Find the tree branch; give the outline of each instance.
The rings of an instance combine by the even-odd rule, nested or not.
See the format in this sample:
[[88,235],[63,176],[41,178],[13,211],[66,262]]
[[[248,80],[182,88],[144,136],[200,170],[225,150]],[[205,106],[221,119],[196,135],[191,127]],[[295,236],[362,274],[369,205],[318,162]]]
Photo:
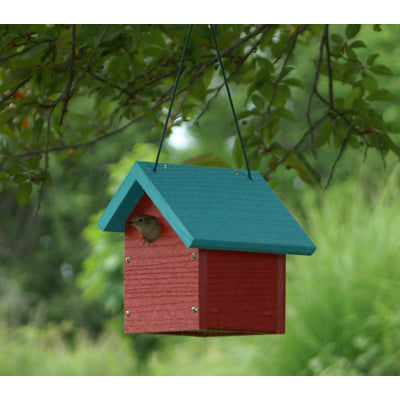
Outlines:
[[[257,28],[233,44],[229,47],[221,51],[221,57],[225,56],[229,54],[238,47],[239,47],[258,34],[267,28],[269,28],[269,25],[262,25]],[[182,89],[177,92],[177,96],[178,95],[192,85],[197,77],[201,76],[207,68],[219,61],[217,55],[208,60],[200,63],[201,68],[194,74],[192,78],[186,86]],[[176,70],[174,70],[161,76],[157,77],[146,83],[140,87],[131,92],[131,96],[135,95],[147,87],[148,87],[165,78],[176,75]],[[123,104],[126,105],[127,101]]]
[[333,174],[335,169],[338,162],[342,156],[346,147],[347,147],[347,144],[351,135],[351,129],[349,129],[349,131],[346,137],[343,141],[341,147],[337,156],[331,168],[329,176],[326,184],[324,188],[326,190],[329,186],[333,177]]
[[[329,116],[325,114],[316,121],[313,126],[309,127],[304,133],[297,143],[294,145],[293,150],[298,150],[298,149],[303,143],[307,137],[311,132],[313,130]],[[281,164],[285,161],[287,156],[292,150],[288,150],[282,158],[276,163],[275,167],[279,166]],[[267,181],[269,174],[272,172],[270,168],[263,176]]]
[[333,76],[331,62],[331,58],[329,39],[329,24],[326,24],[324,29],[325,41],[326,52],[327,62],[328,75],[329,83],[329,101],[332,106],[334,105],[333,84]]
[[70,98],[72,98],[79,85],[83,79],[85,75],[90,69],[95,56],[97,53],[103,41],[109,27],[109,23],[103,31],[99,40],[90,57],[83,72],[80,75],[80,76],[75,83],[74,87],[71,89],[70,94]]
[[2,62],[12,58],[16,57],[25,53],[37,46],[44,43],[51,43],[55,40],[51,39],[46,39],[48,40],[44,40],[37,42],[31,46],[28,47],[15,53],[6,56],[0,57],[0,62]]
[[[319,50],[319,55],[315,74],[312,89],[309,98],[307,107],[306,114],[307,121],[310,127],[312,126],[311,117],[311,109],[312,99],[317,90],[317,86],[319,78],[320,70],[322,62],[323,56],[323,51],[325,43],[326,35],[326,30],[322,35]],[[314,153],[314,139],[313,132],[312,129],[310,133],[311,135],[311,139],[312,149]]]
[[[232,77],[233,76],[238,73],[241,68],[248,57],[252,54],[262,41],[266,35],[272,27],[271,25],[268,25],[264,30],[261,35],[259,39],[255,42],[248,52],[243,56],[240,62],[233,72],[231,73],[227,79],[229,81]],[[225,85],[225,83],[222,83],[216,90],[212,97],[209,99],[206,105],[200,113],[196,118],[196,119],[193,124],[198,124],[198,121],[209,108],[214,99],[218,96],[219,93]]]
[[100,76],[90,71],[88,71],[88,74],[97,80],[108,86],[112,87],[129,96],[130,96],[130,94],[127,90],[116,84],[108,81]]
[[73,80],[74,75],[73,66],[75,58],[75,48],[76,30],[76,26],[74,23],[72,26],[72,35],[71,52],[71,56],[69,62],[69,72],[67,84],[64,92],[62,96],[63,102],[63,106],[60,117],[59,124],[62,125],[65,114],[67,110],[68,103],[71,97],[71,87]]
[[62,145],[50,148],[46,150],[39,149],[37,150],[33,150],[15,155],[14,157],[28,157],[45,153],[59,152],[62,151],[87,147],[91,146],[105,139],[123,131],[125,129],[134,123],[144,118],[145,114],[144,113],[139,115],[132,119],[122,126],[104,134],[96,138],[83,143],[70,144]]
[[45,151],[45,165],[44,169],[43,180],[42,180],[39,192],[38,202],[36,210],[36,216],[37,216],[40,208],[43,191],[48,172],[49,148],[50,139],[51,123],[52,115],[54,110],[58,103],[55,103],[51,109],[50,109],[47,122],[46,144]]
[[17,91],[24,85],[33,77],[33,73],[31,73],[28,77],[15,87],[9,94],[4,96],[0,101],[0,105],[6,101],[13,96],[14,96]]
[[267,109],[264,114],[265,115],[269,115],[270,112],[277,92],[278,86],[283,77],[286,66],[295,47],[297,40],[298,35],[305,29],[305,26],[304,26],[300,28],[298,27],[295,32],[294,37],[289,48],[287,55],[283,63],[282,67],[278,76],[275,82],[274,83],[274,87],[270,102],[269,103]]
[[330,110],[334,111],[336,115],[337,115],[353,130],[359,134],[359,135],[365,137],[364,132],[361,131],[348,120],[342,112],[337,109],[332,105],[316,90],[315,93],[320,100],[327,105],[330,109]]

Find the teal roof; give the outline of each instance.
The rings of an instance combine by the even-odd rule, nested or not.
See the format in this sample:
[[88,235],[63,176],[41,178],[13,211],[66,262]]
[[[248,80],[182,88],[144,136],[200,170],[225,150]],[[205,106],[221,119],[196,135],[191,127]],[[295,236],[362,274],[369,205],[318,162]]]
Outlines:
[[125,179],[98,222],[99,229],[106,231],[124,232],[127,219],[145,192],[153,202],[187,247],[285,254],[298,254],[311,255],[316,247],[277,196],[258,172],[252,170],[252,181],[248,177],[247,171],[186,165],[162,164],[158,165],[157,172],[153,171],[154,163],[146,162],[136,162]]

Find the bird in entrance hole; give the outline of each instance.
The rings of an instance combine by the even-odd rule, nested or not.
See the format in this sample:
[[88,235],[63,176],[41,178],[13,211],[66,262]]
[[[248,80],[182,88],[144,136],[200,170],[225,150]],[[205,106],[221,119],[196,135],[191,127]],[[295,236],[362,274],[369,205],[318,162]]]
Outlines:
[[158,219],[154,216],[143,214],[133,218],[128,224],[134,226],[143,236],[143,243],[147,242],[152,243],[156,241],[160,234],[160,224]]

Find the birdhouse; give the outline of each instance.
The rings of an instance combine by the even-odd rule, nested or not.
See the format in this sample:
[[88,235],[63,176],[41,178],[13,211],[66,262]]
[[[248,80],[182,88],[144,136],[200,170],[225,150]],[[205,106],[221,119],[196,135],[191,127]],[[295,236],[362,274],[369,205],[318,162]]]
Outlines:
[[[163,164],[154,172],[154,163],[136,162],[98,222],[100,230],[125,233],[124,299],[125,333],[161,333],[206,336],[285,333],[285,254],[312,255],[315,246],[284,205],[258,172],[252,172],[252,179],[248,178],[247,171],[183,165]],[[143,215],[156,217],[159,224],[159,234],[153,242],[145,241],[142,234],[135,226],[129,224],[132,219]]]

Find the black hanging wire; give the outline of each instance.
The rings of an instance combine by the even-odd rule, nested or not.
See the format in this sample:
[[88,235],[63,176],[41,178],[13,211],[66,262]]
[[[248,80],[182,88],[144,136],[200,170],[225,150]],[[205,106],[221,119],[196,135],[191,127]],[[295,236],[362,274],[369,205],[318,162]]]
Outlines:
[[156,172],[157,167],[160,154],[164,139],[172,108],[179,80],[183,67],[183,65],[191,35],[193,27],[193,23],[189,29],[188,36],[187,36],[181,60],[176,79],[173,91],[169,108],[162,135],[161,138],[155,163],[154,166],[154,172]]
[[244,144],[239,125],[235,111],[230,91],[225,72],[223,65],[222,59],[217,41],[216,35],[215,32],[213,25],[210,25],[216,48],[220,65],[228,95],[229,100],[233,114],[241,145],[246,164],[248,173],[248,176],[250,180],[252,179],[251,174],[251,172]]
[[[233,114],[240,141],[246,164],[249,178],[251,181],[251,172],[244,144],[239,125],[235,111],[232,99],[223,64],[215,32],[213,25],[210,26],[215,44],[219,62],[223,76],[229,100]],[[192,31],[194,25],[190,25],[190,26],[183,53],[172,95],[170,104],[160,143],[153,171],[156,172],[157,166],[168,123],[178,84],[183,67],[183,65]]]

